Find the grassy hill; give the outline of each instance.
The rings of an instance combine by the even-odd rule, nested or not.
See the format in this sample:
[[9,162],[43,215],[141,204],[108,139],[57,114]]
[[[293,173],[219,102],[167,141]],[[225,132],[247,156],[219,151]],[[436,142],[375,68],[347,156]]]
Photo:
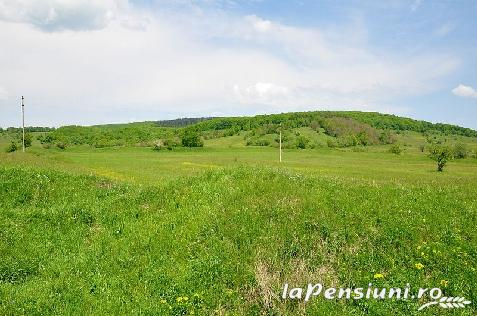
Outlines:
[[[394,143],[397,135],[403,132],[414,132],[419,133],[425,137],[444,138],[450,136],[460,136],[477,138],[477,131],[448,124],[437,124],[389,115],[370,112],[352,112],[318,111],[263,115],[248,117],[208,118],[189,118],[165,121],[123,124],[101,125],[88,127],[76,126],[66,126],[50,131],[30,128],[32,132],[44,132],[40,140],[47,148],[59,144],[63,147],[78,145],[89,145],[95,147],[128,146],[152,146],[166,143],[173,147],[180,146],[184,133],[192,130],[205,140],[231,136],[242,136],[247,146],[278,146],[278,137],[281,130],[285,148],[345,147],[379,145]],[[10,128],[2,133],[6,135],[18,134],[19,130]]]
[[[446,310],[435,307],[418,312],[418,307],[429,300],[326,300],[321,297],[306,303],[279,298],[285,282],[294,287],[321,282],[326,286],[347,287],[404,287],[409,282],[412,291],[422,288],[441,288],[444,296],[463,296],[474,303],[451,313],[470,315],[476,314],[477,258],[477,160],[472,155],[477,148],[477,139],[466,129],[382,116],[387,123],[371,122],[381,115],[350,112],[310,112],[248,118],[213,118],[182,127],[162,127],[153,122],[87,127],[64,127],[51,131],[33,131],[32,145],[24,152],[0,153],[0,314],[39,314],[280,315],[435,315]],[[438,142],[449,145],[466,144],[469,154],[468,159],[454,159],[441,174],[423,147]],[[203,147],[194,148],[179,146],[186,131],[197,133],[203,141]],[[281,129],[284,142],[283,162],[279,164],[275,138]],[[0,136],[0,146],[6,146],[16,133],[11,131]],[[398,144],[403,151],[394,155],[388,150]],[[249,142],[264,139],[270,142],[262,147]],[[168,151],[163,140],[171,140],[176,143]],[[66,144],[65,150],[57,146],[60,141]],[[369,139],[371,143],[351,144]],[[296,145],[304,139],[304,149]],[[387,128],[396,121],[402,125]]]

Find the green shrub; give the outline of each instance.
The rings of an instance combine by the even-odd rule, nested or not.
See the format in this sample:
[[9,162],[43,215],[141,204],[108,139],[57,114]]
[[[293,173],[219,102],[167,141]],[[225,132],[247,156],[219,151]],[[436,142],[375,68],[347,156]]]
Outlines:
[[335,140],[333,139],[328,139],[327,141],[327,145],[329,148],[333,148],[337,147],[337,144]]
[[57,144],[56,142],[56,147],[63,150],[66,149],[67,146],[66,143],[62,142],[58,142]]
[[459,159],[463,159],[467,157],[469,153],[468,147],[465,144],[461,143],[457,143],[456,145],[455,143],[453,150],[453,154],[454,158]]
[[402,149],[399,144],[395,144],[393,145],[389,148],[389,152],[394,154],[398,155],[402,153]]
[[45,134],[47,135],[39,135],[37,138],[37,140],[39,140],[41,144],[50,144],[54,141],[53,137],[49,134]]
[[24,141],[25,147],[30,147],[32,144],[32,135],[29,133],[25,133],[25,136]]
[[348,135],[341,136],[337,138],[337,142],[339,147],[349,147],[358,145],[359,143],[356,136],[350,134]]
[[12,141],[8,147],[7,146],[6,152],[8,153],[15,152],[18,148],[15,142]]
[[163,144],[161,143],[158,143],[154,144],[154,145],[152,149],[156,151],[159,151],[165,148]]
[[396,139],[394,135],[388,130],[384,130],[384,131],[380,133],[379,138],[380,142],[383,144],[392,144],[396,142]]
[[184,147],[203,147],[203,142],[198,132],[194,130],[190,129],[187,129],[183,131],[181,142]]
[[309,127],[314,130],[314,131],[319,132],[321,127],[320,123],[317,121],[315,120],[311,122]]
[[[25,133],[24,144],[25,144],[25,148],[30,147],[32,144],[32,135],[29,133]],[[18,133],[17,133],[15,138],[16,138],[18,143],[21,145],[23,144],[23,134],[24,133],[20,132]]]
[[309,139],[303,136],[298,136],[296,140],[296,144],[297,148],[304,149],[308,146],[309,140]]
[[437,162],[437,171],[442,172],[447,162],[453,158],[453,151],[450,147],[436,144],[430,148],[430,152],[429,157],[433,160]]

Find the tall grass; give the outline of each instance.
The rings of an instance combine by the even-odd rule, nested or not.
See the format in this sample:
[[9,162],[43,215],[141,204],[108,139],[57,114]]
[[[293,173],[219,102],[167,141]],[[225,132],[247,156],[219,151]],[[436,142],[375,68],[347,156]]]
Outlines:
[[[352,181],[329,176],[310,177],[274,168],[253,168],[240,166],[210,171],[198,176],[179,178],[159,188],[120,184],[102,178],[29,168],[0,167],[0,314],[203,314],[332,314],[417,315],[417,301],[327,301],[318,299],[307,304],[283,301],[277,298],[284,282],[303,287],[307,282],[322,282],[329,286],[365,286],[370,282],[378,286],[441,287],[447,295],[461,295],[472,301],[476,300],[477,271],[476,233],[477,187],[457,183],[376,184],[372,181]],[[473,304],[460,312],[464,315],[473,315],[477,310]],[[375,273],[381,273],[385,278],[374,280]],[[442,279],[448,281],[446,288],[441,285]],[[416,269],[416,263],[422,264],[424,269]]]

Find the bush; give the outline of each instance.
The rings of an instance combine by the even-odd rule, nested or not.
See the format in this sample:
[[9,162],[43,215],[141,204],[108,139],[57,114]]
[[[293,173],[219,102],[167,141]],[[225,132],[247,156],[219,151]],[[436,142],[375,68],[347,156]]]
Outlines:
[[341,139],[340,144],[343,147],[358,145],[371,145],[380,143],[380,136],[377,130],[367,124],[361,123],[353,119],[340,117],[333,117],[324,120],[322,126],[327,134]]
[[[25,133],[25,138],[24,140],[25,148],[30,147],[32,144],[32,135],[29,133]],[[18,132],[16,136],[17,141],[21,146],[23,143],[23,134],[22,132]]]
[[327,145],[329,148],[333,148],[337,147],[337,144],[335,140],[333,139],[328,139],[327,141]]
[[319,122],[315,120],[316,121],[313,121],[311,122],[309,127],[315,131],[318,132],[320,131],[321,126]]
[[10,145],[7,147],[6,152],[8,153],[15,152],[18,148],[15,142],[12,141]]
[[431,146],[429,157],[435,161],[437,162],[437,171],[442,172],[447,162],[453,158],[453,153],[452,149],[447,146],[437,145],[438,144]]
[[24,141],[25,147],[30,147],[32,144],[32,135],[29,133],[25,133],[25,137]]
[[194,130],[190,129],[186,129],[183,133],[181,142],[184,147],[203,147],[203,142],[198,132]]
[[402,153],[402,149],[399,144],[395,144],[390,147],[389,152],[394,154],[398,155]]
[[154,144],[154,145],[152,149],[156,151],[159,151],[163,149],[164,148],[165,148],[162,143],[158,143]]
[[50,144],[54,141],[53,137],[49,134],[45,135],[41,135],[36,138],[40,141],[41,144]]
[[396,138],[389,130],[385,130],[379,135],[379,139],[382,144],[392,144],[396,142]]
[[58,142],[56,145],[56,147],[63,150],[66,149],[67,146],[66,143],[62,142]]
[[456,143],[453,150],[453,154],[454,158],[459,159],[463,159],[467,157],[469,153],[469,151],[466,145],[462,143]]
[[304,149],[306,148],[310,140],[303,136],[298,136],[296,142],[296,144],[297,148]]
[[255,141],[255,145],[258,146],[268,146],[270,145],[270,141],[267,139],[260,138]]

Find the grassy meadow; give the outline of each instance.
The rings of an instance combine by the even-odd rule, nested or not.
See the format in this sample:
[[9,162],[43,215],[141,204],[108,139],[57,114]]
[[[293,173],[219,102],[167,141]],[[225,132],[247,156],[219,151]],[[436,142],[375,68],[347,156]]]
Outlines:
[[[434,315],[438,314],[475,315],[477,296],[477,158],[451,160],[442,172],[436,172],[436,165],[420,147],[426,138],[413,130],[395,135],[403,151],[398,155],[389,152],[390,144],[331,148],[324,146],[284,149],[282,163],[278,163],[278,150],[273,146],[247,146],[247,131],[207,138],[202,147],[154,150],[149,146],[112,146],[97,148],[83,144],[45,149],[36,138],[26,152],[0,153],[0,314],[46,315],[50,314],[243,315]],[[280,299],[283,283],[303,287],[310,282],[339,287],[366,286],[371,282],[375,286],[384,287],[441,288],[445,296],[464,296],[473,303],[462,309],[446,310],[434,307],[418,312],[419,306],[428,301],[408,300],[326,300],[321,296],[308,302]],[[477,138],[454,134],[452,141],[464,142],[471,150],[477,149]],[[299,127],[300,135],[315,137],[310,129]],[[320,133],[316,141],[325,144],[330,136]],[[0,146],[6,147],[10,140],[4,135],[0,140]]]

